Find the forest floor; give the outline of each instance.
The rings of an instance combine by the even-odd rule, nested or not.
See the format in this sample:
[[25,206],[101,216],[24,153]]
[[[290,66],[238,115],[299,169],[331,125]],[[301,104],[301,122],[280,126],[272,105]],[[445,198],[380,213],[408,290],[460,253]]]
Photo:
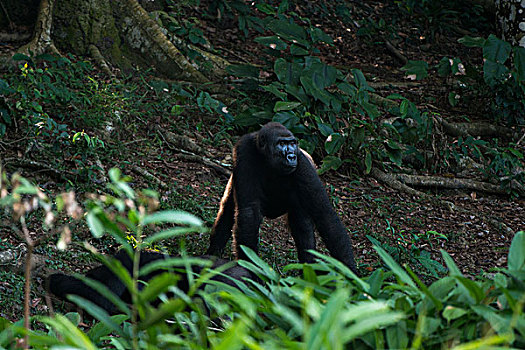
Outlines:
[[[376,268],[380,263],[370,238],[380,241],[401,262],[411,264],[418,272],[423,270],[415,257],[427,251],[432,259],[442,263],[440,249],[447,251],[465,274],[472,275],[506,265],[506,258],[512,237],[504,231],[488,223],[486,217],[499,219],[515,232],[525,229],[525,200],[470,191],[433,189],[427,192],[466,211],[451,210],[427,200],[396,191],[379,183],[371,177],[356,174],[352,169],[344,169],[339,173],[328,172],[321,177],[336,209],[351,236],[357,263],[363,273]],[[300,15],[312,18],[336,41],[334,47],[322,47],[321,59],[340,67],[360,68],[369,82],[382,84],[376,90],[383,98],[392,93],[398,93],[410,99],[420,107],[435,111],[448,120],[483,120],[485,111],[481,103],[452,107],[448,102],[444,78],[428,77],[423,83],[407,80],[399,62],[385,46],[365,35],[356,35],[355,28],[348,28],[330,13],[336,9],[329,7],[317,17],[312,17],[310,11],[319,10],[307,7],[315,2],[305,2],[304,7],[296,8]],[[152,139],[152,128],[129,127],[129,138],[125,149],[112,154],[111,163],[105,167],[120,166],[124,173],[133,175],[135,189],[152,185],[131,170],[136,164],[170,185],[168,189],[158,189],[163,207],[183,209],[203,218],[210,228],[216,214],[227,177],[200,163],[187,161],[178,157],[175,151]],[[396,31],[397,36],[405,39],[396,44],[405,56],[414,60],[424,60],[433,66],[444,56],[481,61],[481,51],[460,45],[456,40],[463,36],[451,29],[436,28],[431,38],[413,39],[414,23],[403,22],[390,25],[398,15],[394,5],[384,5],[392,2],[370,1],[365,6],[370,28],[382,18],[387,22],[385,31]],[[224,53],[226,59],[236,62],[261,63],[261,47],[249,38],[245,39],[235,25],[221,25],[201,18],[201,25],[207,38],[215,49]],[[174,127],[190,130],[198,144],[203,147],[217,160],[231,164],[231,147],[239,135],[232,136],[231,141],[219,145],[209,142],[219,126],[195,114],[180,120],[167,120],[160,116],[154,121],[167,130]],[[261,229],[260,255],[277,269],[287,263],[295,261],[294,243],[282,219],[271,221],[266,219]],[[30,177],[50,191],[60,191],[67,187],[49,178],[49,173],[20,169],[24,175]],[[196,255],[205,253],[208,236],[187,237],[186,249]],[[83,270],[91,261],[64,258],[61,264],[54,263],[52,267],[67,270]],[[1,143],[4,158],[14,157],[24,151],[9,137]],[[3,246],[15,246],[20,242],[7,230],[0,227],[0,236]],[[12,291],[8,281],[0,281],[0,295],[6,295]],[[15,320],[21,309],[15,307],[10,311],[2,311],[2,315]],[[95,243],[91,238],[92,243],[102,247],[103,251],[112,251],[111,242]],[[361,7],[354,10],[359,14]]]

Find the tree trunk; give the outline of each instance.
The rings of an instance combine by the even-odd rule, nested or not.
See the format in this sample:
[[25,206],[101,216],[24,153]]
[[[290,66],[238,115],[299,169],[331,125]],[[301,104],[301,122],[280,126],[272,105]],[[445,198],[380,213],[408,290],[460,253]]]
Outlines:
[[[17,51],[35,55],[45,52],[57,53],[61,50],[79,55],[91,55],[106,73],[111,73],[109,65],[125,70],[136,67],[153,68],[158,74],[174,80],[204,83],[224,75],[224,69],[229,63],[218,57],[199,50],[204,59],[211,63],[211,69],[204,70],[183,55],[177,46],[185,45],[184,40],[170,35],[171,41],[166,35],[166,30],[162,28],[136,0],[41,0],[32,41]],[[31,0],[5,0],[7,4],[20,2],[29,8]]]
[[521,0],[496,0],[496,23],[499,35],[502,39],[509,42],[513,45],[518,45],[525,48],[525,1]]

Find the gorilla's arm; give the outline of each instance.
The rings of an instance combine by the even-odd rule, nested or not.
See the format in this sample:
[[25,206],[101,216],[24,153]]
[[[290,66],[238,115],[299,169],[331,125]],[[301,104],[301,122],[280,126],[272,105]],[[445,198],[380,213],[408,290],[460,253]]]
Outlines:
[[333,257],[339,260],[349,267],[353,272],[357,274],[356,266],[353,253],[351,240],[345,228],[331,204],[325,189],[315,169],[304,155],[300,154],[299,165],[295,173],[297,190],[300,201],[313,220],[322,239]]

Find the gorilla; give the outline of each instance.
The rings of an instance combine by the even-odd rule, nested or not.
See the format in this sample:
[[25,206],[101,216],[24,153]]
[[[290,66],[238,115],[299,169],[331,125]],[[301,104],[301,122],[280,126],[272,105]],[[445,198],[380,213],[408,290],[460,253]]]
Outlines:
[[247,259],[240,246],[245,245],[257,253],[259,228],[263,217],[274,218],[287,214],[288,224],[298,252],[299,262],[313,262],[315,257],[306,250],[315,249],[314,224],[331,255],[343,263],[357,274],[352,248],[351,240],[345,228],[332,207],[327,194],[309,155],[298,147],[298,141],[291,132],[280,123],[270,122],[262,127],[259,131],[244,135],[235,146],[233,152],[233,172],[226,187],[220,204],[220,208],[211,233],[210,244],[207,254],[220,256],[233,231],[235,252],[238,259]]
[[[49,276],[46,281],[46,289],[60,299],[67,301],[67,295],[77,295],[86,299],[92,302],[105,310],[110,314],[118,314],[119,310],[113,303],[96,290],[87,285],[81,280],[69,275],[58,273]],[[85,276],[103,284],[119,298],[126,303],[131,303],[131,296],[128,290],[122,281],[105,265],[101,265],[88,271]],[[222,282],[234,287],[237,287],[234,281],[228,277],[241,281],[245,278],[253,278],[250,272],[239,265],[234,265],[221,272],[225,275],[215,275],[210,279]],[[142,267],[159,260],[171,257],[160,253],[143,251],[140,255],[140,259],[139,266]],[[123,267],[132,275],[133,262],[128,253],[121,249],[117,254],[112,256],[123,264]],[[172,271],[180,276],[177,287],[185,292],[189,291],[189,287],[186,271],[181,271],[181,267],[174,267],[167,270]],[[213,263],[211,268],[215,269],[230,262],[230,261],[204,255],[196,257],[205,260],[211,260]],[[140,281],[147,282],[157,275],[167,271],[164,269],[158,269],[146,275],[140,276]],[[194,273],[198,274],[202,271],[202,267],[193,265],[192,269]],[[143,288],[144,284],[139,284],[139,289]]]

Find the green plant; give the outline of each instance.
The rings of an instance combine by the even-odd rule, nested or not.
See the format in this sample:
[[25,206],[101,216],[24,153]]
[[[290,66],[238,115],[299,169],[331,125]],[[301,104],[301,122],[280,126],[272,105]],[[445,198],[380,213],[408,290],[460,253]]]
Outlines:
[[[69,347],[92,349],[114,347],[122,349],[227,348],[295,349],[305,347],[319,349],[357,348],[361,349],[421,347],[423,343],[428,350],[454,346],[463,349],[486,345],[517,348],[525,347],[525,292],[522,287],[525,282],[525,232],[517,232],[509,250],[508,267],[495,269],[494,273],[470,279],[463,276],[448,254],[442,250],[442,255],[449,271],[448,275],[427,286],[408,266],[402,267],[381,247],[374,247],[389,270],[377,269],[364,279],[357,277],[339,261],[314,251],[319,260],[314,264],[292,264],[284,267],[285,272],[297,271],[284,278],[252,251],[244,249],[249,259],[238,263],[254,273],[258,279],[239,281],[236,288],[209,280],[210,274],[205,272],[199,276],[189,274],[190,290],[187,294],[173,288],[170,274],[163,274],[154,279],[141,291],[136,288],[140,273],[147,273],[147,269],[128,274],[124,268],[104,257],[98,257],[123,279],[133,297],[132,305],[118,304],[124,314],[111,316],[81,298],[70,298],[94,317],[95,323],[86,331],[77,313],[32,318],[46,325],[47,329],[33,330],[23,329],[21,321],[12,323],[0,317],[0,346],[10,348],[26,334],[30,348]],[[134,191],[117,169],[110,172],[110,194],[92,196],[88,206],[87,221],[92,233],[97,237],[107,233],[123,245],[121,249],[138,256],[141,249],[159,241],[190,232],[202,232],[201,221],[188,214],[172,210],[156,212],[157,195],[150,191]],[[170,262],[187,267],[197,261],[185,256]],[[153,307],[148,301],[161,295],[163,302]],[[67,197],[60,197],[58,207],[67,208]],[[212,284],[202,290],[197,288],[205,281]],[[173,297],[162,296],[165,290],[173,291]],[[437,234],[427,231],[421,240]],[[106,295],[102,285],[90,282]],[[160,224],[172,226],[158,230]],[[133,237],[134,248],[128,238],[129,234]]]
[[387,224],[387,230],[391,233],[386,237],[392,237],[396,244],[389,244],[386,239],[379,240],[369,235],[366,236],[373,244],[382,248],[398,262],[406,262],[418,270],[423,275],[429,276],[436,278],[443,274],[446,270],[441,264],[432,258],[429,252],[419,247],[424,243],[428,243],[432,246],[432,239],[448,239],[447,237],[434,231],[427,231],[423,233],[417,232],[407,232],[404,230],[397,230],[391,225],[389,220],[386,220]]

